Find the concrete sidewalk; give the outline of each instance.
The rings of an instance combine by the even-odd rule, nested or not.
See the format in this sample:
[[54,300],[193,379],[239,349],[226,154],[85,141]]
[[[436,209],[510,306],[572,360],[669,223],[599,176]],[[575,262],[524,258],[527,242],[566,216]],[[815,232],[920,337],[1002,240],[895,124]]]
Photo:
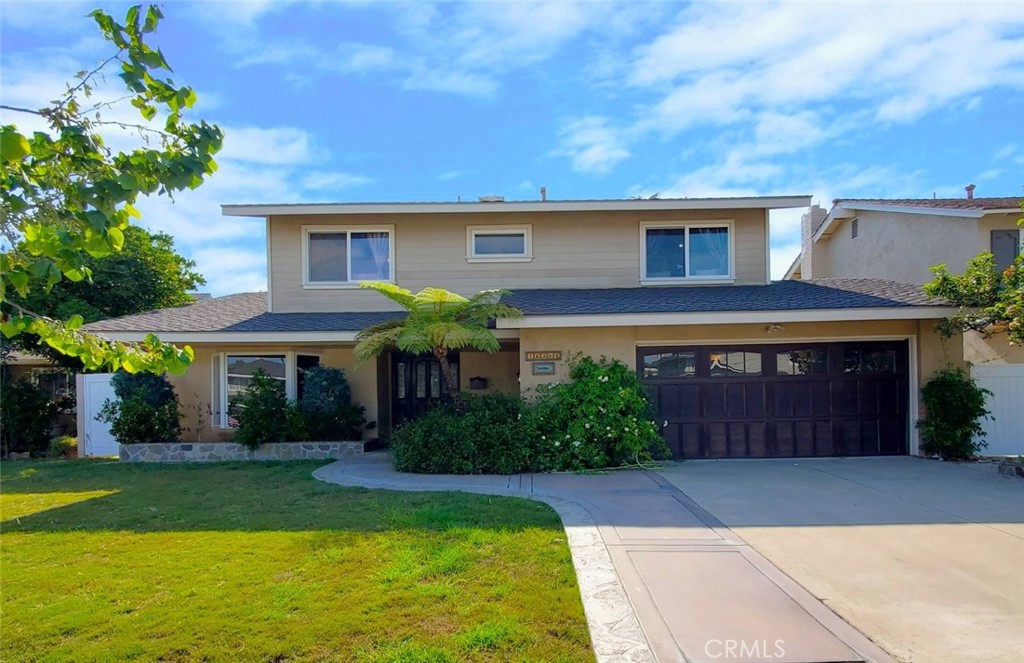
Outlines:
[[594,475],[558,474],[491,476],[412,475],[393,472],[386,454],[367,454],[359,460],[337,462],[314,471],[315,478],[340,485],[412,491],[457,491],[523,497],[544,501],[557,510],[565,526],[595,652],[599,661],[717,661],[792,663],[866,661],[890,662],[890,657],[658,474],[636,471]]

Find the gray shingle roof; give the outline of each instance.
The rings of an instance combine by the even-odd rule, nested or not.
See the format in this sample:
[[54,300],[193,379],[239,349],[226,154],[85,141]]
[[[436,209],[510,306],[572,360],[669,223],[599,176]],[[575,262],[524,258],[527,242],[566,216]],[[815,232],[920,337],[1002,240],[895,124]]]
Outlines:
[[996,197],[963,199],[863,199],[845,198],[835,199],[833,203],[843,203],[854,206],[858,204],[883,205],[945,209],[984,210],[1018,208],[1024,198],[1017,196],[1015,197]]
[[[928,299],[919,286],[875,279],[817,279],[810,281],[781,281],[762,286],[663,287],[594,289],[526,289],[516,291],[504,301],[522,309],[526,315],[590,315],[613,314],[807,310],[812,309],[889,308],[915,306],[940,306],[942,302]],[[268,313],[266,309],[266,293],[244,293],[199,301],[180,308],[165,309],[92,323],[84,328],[96,332],[305,332],[357,331],[371,325],[402,317],[402,312]]]
[[821,279],[810,281],[781,281],[762,286],[657,287],[647,288],[518,290],[504,301],[518,307],[528,315],[580,315],[693,312],[763,311],[923,306],[941,304],[926,297],[919,286],[875,279]]

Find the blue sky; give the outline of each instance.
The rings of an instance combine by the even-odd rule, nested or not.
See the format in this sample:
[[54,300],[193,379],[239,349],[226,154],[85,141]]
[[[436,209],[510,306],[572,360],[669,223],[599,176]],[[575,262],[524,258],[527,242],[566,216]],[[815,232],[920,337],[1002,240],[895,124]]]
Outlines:
[[[473,2],[206,1],[162,3],[166,18],[153,38],[175,70],[176,80],[194,86],[200,98],[193,115],[220,124],[227,133],[218,173],[198,190],[143,203],[144,225],[174,234],[178,250],[196,260],[214,295],[265,288],[265,241],[262,221],[221,217],[221,203],[474,200],[484,194],[535,200],[544,185],[551,199],[808,194],[825,206],[835,197],[963,197],[966,184],[976,183],[978,196],[1021,195],[1024,181],[1024,3],[877,3]],[[94,65],[111,51],[84,14],[99,5],[122,17],[129,3],[5,1],[0,9],[0,61],[3,103],[39,107],[59,93],[74,72]],[[772,272],[779,277],[798,251],[798,211],[776,213],[772,220]],[[5,113],[4,120],[30,129],[30,120]],[[97,93],[116,94],[116,77]],[[115,148],[129,138],[110,136]]]

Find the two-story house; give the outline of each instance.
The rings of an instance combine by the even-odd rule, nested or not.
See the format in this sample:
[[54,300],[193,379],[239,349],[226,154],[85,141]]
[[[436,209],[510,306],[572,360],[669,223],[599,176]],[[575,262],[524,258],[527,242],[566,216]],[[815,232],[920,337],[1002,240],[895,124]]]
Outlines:
[[431,285],[469,294],[488,288],[511,288],[508,302],[524,310],[523,319],[495,321],[500,353],[460,352],[455,361],[462,388],[527,393],[538,384],[567,378],[567,361],[576,353],[620,359],[636,369],[648,388],[670,449],[679,457],[777,457],[916,453],[919,381],[943,364],[943,348],[932,327],[949,310],[926,299],[919,288],[871,278],[770,282],[769,211],[809,206],[809,196],[739,198],[506,202],[226,205],[225,215],[262,218],[266,226],[269,292],[231,295],[186,306],[90,324],[89,329],[117,339],[136,340],[153,331],[167,341],[193,345],[196,363],[174,383],[184,403],[209,404],[212,415],[202,428],[203,440],[232,435],[225,405],[260,367],[281,381],[290,397],[301,393],[303,370],[318,363],[348,370],[354,394],[383,431],[442,395],[441,374],[433,359],[394,353],[356,368],[353,352],[355,334],[363,327],[401,315],[388,299],[358,287],[359,280],[389,280],[414,291]]
[[[972,185],[963,199],[837,199],[828,211],[816,205],[803,216],[801,252],[787,273],[787,278],[806,279],[871,277],[921,285],[934,279],[929,267],[942,263],[953,273],[962,272],[968,261],[980,253],[991,252],[998,267],[1007,267],[1024,248],[1024,229],[1016,223],[1023,215],[1020,197],[974,198]],[[946,344],[949,361],[956,365],[967,365],[980,384],[992,392],[988,405],[994,416],[985,422],[988,455],[1024,454],[1024,353],[1024,348],[1010,346],[999,333],[987,338],[974,332]]]

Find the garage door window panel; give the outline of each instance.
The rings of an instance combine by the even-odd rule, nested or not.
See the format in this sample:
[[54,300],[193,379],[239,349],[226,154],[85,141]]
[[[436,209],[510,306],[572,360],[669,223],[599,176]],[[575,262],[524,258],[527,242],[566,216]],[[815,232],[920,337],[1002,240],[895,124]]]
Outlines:
[[761,352],[739,351],[712,350],[709,355],[709,374],[714,377],[726,377],[757,376],[761,375],[762,367]]
[[665,352],[645,355],[643,359],[643,369],[644,377],[649,379],[662,378],[696,377],[696,356],[694,352]]
[[778,351],[776,357],[776,368],[779,375],[799,376],[812,375],[825,375],[828,371],[828,351],[823,348],[803,348],[788,350]]

